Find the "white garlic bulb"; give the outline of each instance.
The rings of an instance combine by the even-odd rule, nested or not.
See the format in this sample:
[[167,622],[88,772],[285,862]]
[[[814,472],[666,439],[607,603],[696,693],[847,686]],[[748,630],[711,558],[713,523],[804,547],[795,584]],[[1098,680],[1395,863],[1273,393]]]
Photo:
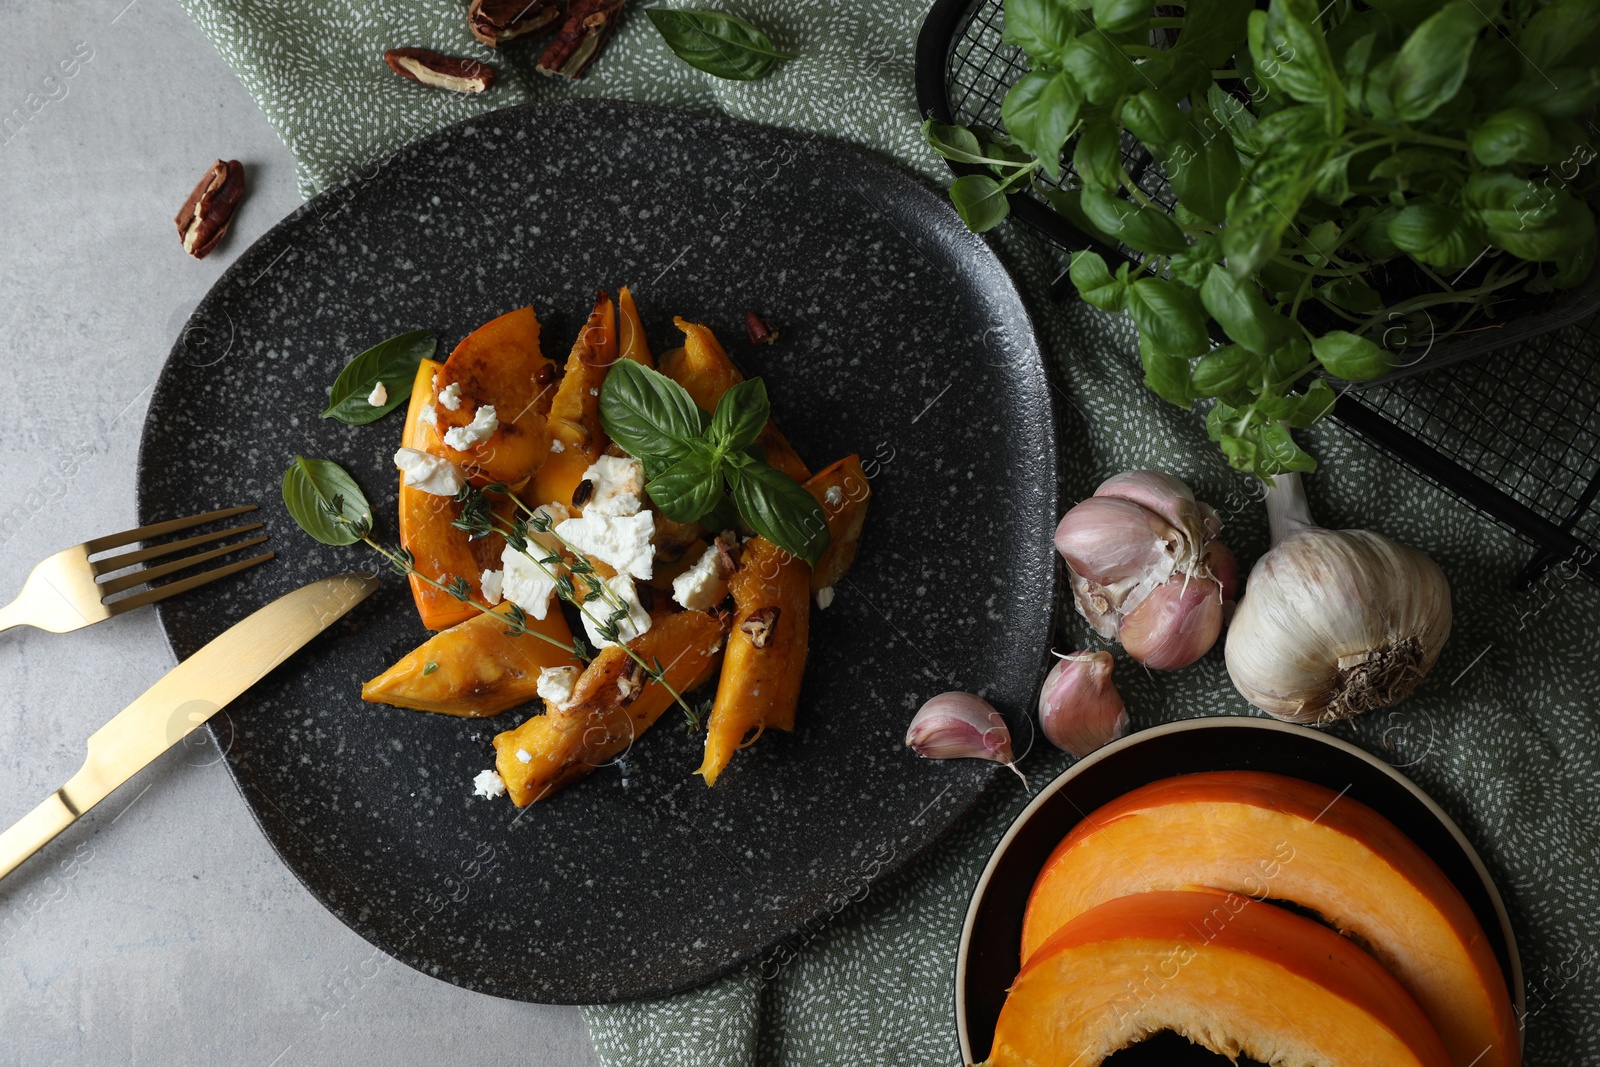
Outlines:
[[1255,564],[1229,627],[1224,656],[1231,679],[1246,700],[1284,721],[1326,723],[1397,703],[1413,691],[1435,663],[1451,629],[1451,602],[1447,578],[1423,552],[1368,531],[1335,531],[1319,528],[1311,520],[1298,474],[1278,475],[1266,498],[1274,546]]

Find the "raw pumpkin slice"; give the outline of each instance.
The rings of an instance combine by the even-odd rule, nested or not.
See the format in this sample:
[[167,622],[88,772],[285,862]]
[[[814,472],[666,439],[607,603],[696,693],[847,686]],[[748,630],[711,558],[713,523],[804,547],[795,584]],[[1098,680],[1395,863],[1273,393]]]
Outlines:
[[1421,1008],[1385,969],[1353,943],[1313,921],[1267,903],[1204,889],[1185,892],[1150,892],[1112,899],[1078,916],[1040,946],[1011,987],[996,1028],[993,1048],[983,1067],[1089,1067],[1154,1033],[1168,1029],[1231,1060],[1243,1055],[1262,1063],[1314,1067],[1449,1067],[1450,1058]]
[[[504,613],[486,614],[475,611],[473,617],[437,634],[362,687],[362,700],[412,709],[466,717],[488,717],[535,699],[541,668],[581,667],[571,653],[531,633],[511,634]],[[563,613],[553,610],[544,621],[526,616],[526,628],[570,647],[573,640]]]
[[[475,608],[424,580],[421,574],[446,584],[459,577],[466,580],[472,597],[481,600],[480,574],[486,569],[498,569],[504,542],[498,535],[471,541],[467,533],[451,525],[460,517],[460,506],[453,498],[433,495],[406,485],[401,474],[398,511],[399,542],[412,556],[416,573],[409,578],[414,600],[424,627],[440,631],[480,614]],[[437,361],[423,360],[418,367],[400,445],[437,455],[445,455],[437,423],[423,417],[434,408],[434,379],[442,367]]]
[[829,544],[812,570],[810,580],[812,594],[817,594],[836,585],[844,576],[854,562],[871,495],[870,485],[857,455],[851,455],[834,463],[805,482],[804,487],[822,505],[830,533]]
[[[437,386],[441,393],[458,386],[460,397],[454,410],[442,402],[436,403],[442,455],[482,475],[482,480],[515,486],[527,480],[549,451],[546,421],[553,395],[554,363],[540,353],[540,325],[531,306],[502,315],[479,327],[457,345],[439,372]],[[471,426],[481,406],[493,406],[498,426],[491,435],[461,451],[447,444],[449,430]]]
[[752,743],[765,728],[792,730],[804,670],[809,638],[809,565],[759,536],[745,542],[738,566],[727,582],[736,607],[717,693],[709,719],[702,766],[697,771],[711,787],[737,750]]
[[1515,1067],[1520,1061],[1517,1028],[1501,970],[1480,924],[1458,890],[1427,855],[1382,816],[1351,798],[1302,780],[1260,772],[1228,771],[1176,776],[1137,789],[1092,812],[1057,846],[1035,883],[1024,919],[1022,956],[1025,966],[1056,931],[1107,900],[1133,894],[1203,885],[1256,898],[1284,900],[1311,910],[1360,941],[1423,1007],[1458,1067]]
[[533,496],[535,503],[557,502],[568,505],[587,468],[604,452],[608,442],[599,418],[599,392],[610,365],[618,356],[615,308],[608,294],[600,292],[590,315],[573,344],[550,409],[548,454],[534,477]]
[[[614,646],[602,649],[582,672],[568,705],[536,716],[494,738],[496,768],[514,805],[521,807],[546,798],[623,752],[676,702],[666,687],[639,676],[637,663],[622,649]],[[663,663],[667,684],[682,695],[707,682],[717,667],[725,622],[707,613],[687,611],[657,616],[650,628],[629,646],[647,663]]]
[[[703,411],[713,413],[723,394],[734,385],[745,380],[710,330],[705,326],[677,317],[674,322],[684,333],[685,343],[682,348],[672,350],[661,357],[660,371],[679,383]],[[774,423],[769,420],[755,441],[765,451],[766,463],[799,482],[805,482],[811,475],[810,470]]]

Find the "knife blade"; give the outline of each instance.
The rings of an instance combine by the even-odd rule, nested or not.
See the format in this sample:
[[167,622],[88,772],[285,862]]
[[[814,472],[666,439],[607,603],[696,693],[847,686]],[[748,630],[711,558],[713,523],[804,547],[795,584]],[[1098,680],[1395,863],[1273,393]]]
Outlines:
[[376,577],[346,573],[315,581],[276,600],[232,626],[172,670],[87,739],[88,758],[68,782],[0,835],[0,879],[10,872],[101,800],[348,612],[378,588]]

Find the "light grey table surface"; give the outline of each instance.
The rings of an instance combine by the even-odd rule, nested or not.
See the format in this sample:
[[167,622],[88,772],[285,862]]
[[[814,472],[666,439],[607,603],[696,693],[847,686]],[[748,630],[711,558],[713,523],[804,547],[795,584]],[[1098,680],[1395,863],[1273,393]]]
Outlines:
[[[172,0],[2,0],[0,34],[10,57],[0,68],[0,339],[7,373],[0,395],[0,600],[8,599],[35,562],[61,547],[134,525],[134,467],[150,389],[189,311],[239,252],[298,204],[292,160],[226,64]],[[254,824],[210,741],[192,737],[153,764],[0,885],[0,1063],[33,1065],[534,1063],[560,1067],[597,1062],[577,1010],[503,1001],[457,989],[383,957],[323,909],[278,861]],[[175,663],[149,609],[64,636],[23,629],[0,633],[0,825],[9,825],[70,776],[82,761],[84,738]],[[171,218],[206,166],[216,157],[241,159],[251,188],[228,240],[201,263],[182,254]]]

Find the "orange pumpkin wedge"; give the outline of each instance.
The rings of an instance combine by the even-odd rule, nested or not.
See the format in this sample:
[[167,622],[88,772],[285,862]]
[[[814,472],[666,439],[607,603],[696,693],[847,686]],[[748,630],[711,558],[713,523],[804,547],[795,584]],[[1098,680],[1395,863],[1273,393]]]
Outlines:
[[558,502],[568,506],[585,470],[604,452],[608,442],[599,418],[599,392],[610,364],[617,359],[617,334],[615,308],[608,294],[601,291],[586,323],[580,330],[570,352],[549,412],[549,452],[534,477],[532,495],[536,503]]
[[[569,704],[563,709],[548,711],[494,737],[496,768],[513,803],[519,807],[547,798],[624,751],[675,703],[667,687],[643,678],[643,689],[627,697],[622,694],[638,665],[619,647],[602,648],[580,676]],[[716,670],[725,622],[707,613],[685,612],[657,616],[651,628],[629,645],[646,663],[663,663],[668,686],[684,695],[707,681]]]
[[857,454],[839,460],[805,482],[804,487],[822,505],[830,533],[829,544],[811,571],[810,584],[813,595],[832,588],[842,579],[854,562],[871,495],[870,486]]
[[630,289],[625,285],[620,289],[617,303],[618,321],[618,354],[620,358],[631,360],[654,369],[655,363],[649,349],[646,335]]
[[[498,536],[471,541],[466,533],[451,524],[460,517],[460,505],[452,498],[432,495],[407,485],[401,474],[398,523],[400,544],[412,555],[416,573],[408,578],[422,624],[430,630],[443,630],[480,614],[475,608],[424,580],[420,574],[447,584],[456,577],[466,578],[473,597],[481,600],[481,571],[498,568],[503,542]],[[423,412],[434,409],[434,379],[442,367],[437,361],[423,360],[419,365],[409,403],[401,442],[402,446],[438,455],[446,454],[438,426],[423,419]]]
[[810,597],[809,568],[805,562],[758,536],[745,543],[739,564],[728,583],[736,609],[717,692],[709,719],[702,765],[697,771],[711,787],[738,749],[751,744],[767,727],[792,730],[808,650]]
[[1359,940],[1421,1005],[1442,1038],[1456,1067],[1515,1067],[1520,1061],[1517,1028],[1502,972],[1482,928],[1464,898],[1434,862],[1384,817],[1353,799],[1299,779],[1258,772],[1232,771],[1194,774],[1162,780],[1133,791],[1094,811],[1058,845],[1035,883],[1024,919],[1022,957],[1026,966],[1057,931],[1114,897],[1203,885],[1253,897],[1283,900],[1310,909]]
[[[460,402],[455,410],[436,403],[441,440],[441,455],[482,475],[482,480],[516,486],[528,479],[549,450],[546,420],[553,394],[554,364],[540,353],[540,326],[532,307],[524,307],[493,319],[468,335],[452,352],[437,375],[440,392],[456,384],[460,389]],[[472,422],[480,406],[493,406],[499,425],[493,434],[462,451],[451,447],[441,438],[454,428],[465,427]]]
[[473,718],[493,716],[536,698],[540,669],[581,666],[570,652],[536,636],[535,632],[569,647],[573,639],[563,614],[554,610],[545,621],[526,616],[527,633],[512,635],[505,615],[475,612],[473,617],[437,634],[362,687],[362,700],[405,708]]
[[[729,388],[745,380],[710,330],[705,326],[678,317],[673,320],[684,334],[685,343],[682,348],[672,350],[661,357],[660,370],[685,388],[697,405],[706,412],[713,413],[722,396]],[[802,484],[811,476],[810,470],[774,423],[769,421],[755,440],[764,449],[767,463]]]
[[1450,1067],[1450,1058],[1421,1008],[1387,971],[1353,943],[1312,920],[1246,897],[1202,889],[1184,892],[1153,892],[1115,898],[1076,917],[1039,948],[1011,986],[985,1067],[1087,1067],[1157,1031],[1171,1030],[1231,1060],[1242,1054],[1263,1063],[1352,1067]]

